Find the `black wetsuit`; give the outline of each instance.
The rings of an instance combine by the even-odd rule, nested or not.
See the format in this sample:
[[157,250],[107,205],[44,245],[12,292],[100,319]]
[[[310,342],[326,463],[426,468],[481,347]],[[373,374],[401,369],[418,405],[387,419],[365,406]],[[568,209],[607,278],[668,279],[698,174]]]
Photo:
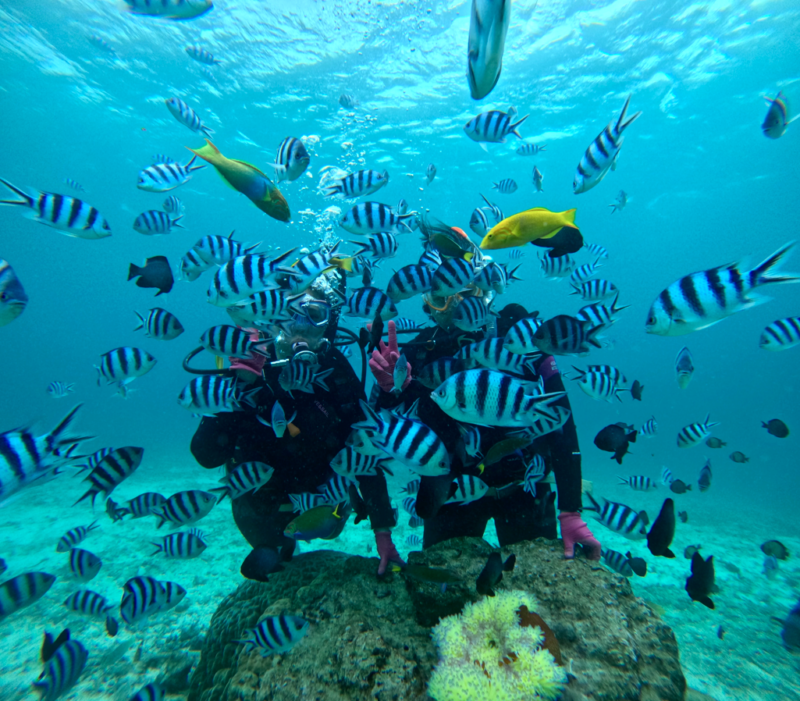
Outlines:
[[[200,465],[206,468],[214,468],[225,464],[230,467],[242,462],[254,460],[265,462],[275,469],[272,479],[254,494],[248,494],[232,501],[233,517],[240,531],[252,547],[292,547],[293,541],[283,535],[284,528],[297,514],[288,509],[290,493],[314,492],[335,474],[328,463],[345,444],[352,423],[364,419],[358,402],[365,397],[361,385],[350,364],[338,350],[331,350],[320,359],[320,370],[334,369],[324,380],[330,392],[314,384],[314,394],[293,390],[293,398],[279,386],[278,378],[282,369],[265,365],[261,391],[256,394],[257,408],[203,418],[191,441],[191,451]],[[359,489],[365,501],[372,528],[388,528],[396,525],[383,473],[376,476],[358,478]],[[291,423],[301,431],[293,438],[288,428],[279,440],[271,428],[260,423],[256,417],[258,413],[269,422],[273,403],[278,399],[288,420],[297,412]]]
[[[424,548],[456,536],[482,536],[489,519],[494,518],[500,544],[505,545],[538,537],[557,538],[557,529],[550,485],[538,483],[535,496],[512,484],[523,480],[526,466],[519,456],[511,455],[479,472],[477,460],[465,465],[463,445],[457,422],[442,411],[430,397],[431,390],[418,381],[413,381],[398,397],[381,391],[378,406],[387,408],[419,399],[418,418],[435,431],[447,447],[451,461],[451,475],[441,478],[422,477],[420,490],[417,496],[417,512],[424,520]],[[544,458],[547,470],[555,475],[559,511],[578,511],[581,507],[581,459],[574,420],[571,413],[569,419],[560,430],[538,438],[523,452],[527,459],[538,453]],[[454,356],[463,345],[482,340],[483,333],[444,332],[439,326],[424,330],[408,344],[400,344],[412,369],[412,375],[417,375],[426,364],[441,357]],[[476,475],[490,487],[499,488],[498,496],[487,496],[468,504],[443,504],[454,478],[462,474]],[[506,436],[505,429],[480,427],[482,453]],[[521,317],[519,310],[507,315],[504,309],[498,323],[498,335],[502,336],[514,321]],[[557,372],[545,380],[545,392],[564,391],[564,383]],[[570,410],[569,398],[565,395],[554,403]],[[537,371],[544,362],[553,362],[551,358],[542,358],[533,364]],[[524,379],[535,380],[537,375],[527,374]]]

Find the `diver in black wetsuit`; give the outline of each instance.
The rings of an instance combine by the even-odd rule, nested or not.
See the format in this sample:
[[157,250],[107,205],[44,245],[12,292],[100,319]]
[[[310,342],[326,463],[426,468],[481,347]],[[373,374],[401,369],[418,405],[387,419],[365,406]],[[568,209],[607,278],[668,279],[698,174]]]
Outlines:
[[[548,482],[537,483],[534,496],[522,489],[526,461],[538,452],[544,459],[547,473],[554,473],[558,496],[558,507],[566,558],[573,558],[575,542],[585,545],[593,559],[600,559],[600,546],[580,516],[581,502],[581,458],[575,425],[567,395],[562,397],[553,404],[570,410],[570,417],[561,429],[536,439],[523,453],[526,460],[513,454],[479,472],[477,464],[467,464],[457,422],[444,413],[430,398],[431,390],[415,380],[398,395],[381,392],[377,406],[388,408],[419,399],[418,414],[420,420],[434,430],[446,445],[451,457],[451,474],[441,477],[422,477],[416,504],[417,514],[424,519],[424,547],[458,536],[483,536],[488,520],[494,517],[500,545],[506,545],[538,537],[557,538],[555,496]],[[424,330],[410,342],[400,346],[415,376],[429,363],[441,357],[454,356],[464,345],[483,340],[484,332],[465,333],[452,326],[451,317],[458,298],[452,298],[445,311],[438,311],[426,305],[426,310],[438,325]],[[468,504],[444,504],[451,492],[453,479],[462,474],[474,474],[490,487],[489,495]],[[554,357],[549,356],[535,360],[534,369],[544,380],[545,393],[565,391]],[[515,322],[529,315],[521,305],[511,304],[503,309],[497,321],[497,336],[502,337]],[[481,427],[481,444],[483,452],[506,436],[502,429]],[[370,364],[378,380],[382,380],[374,354]],[[537,376],[528,374],[523,378],[533,380]]]
[[[280,549],[284,560],[290,558],[296,542],[283,534],[285,527],[297,514],[292,511],[289,494],[314,492],[335,474],[328,463],[344,446],[352,423],[361,420],[360,399],[364,399],[363,389],[350,364],[332,344],[336,331],[335,319],[328,321],[330,308],[322,301],[308,294],[301,307],[306,311],[287,323],[270,348],[271,360],[290,358],[294,361],[318,363],[318,372],[333,371],[323,378],[329,392],[314,383],[313,394],[294,389],[291,396],[280,386],[279,377],[285,367],[275,367],[260,357],[233,361],[231,366],[240,380],[262,388],[255,395],[255,408],[203,418],[191,442],[191,450],[198,463],[207,469],[224,465],[229,469],[245,461],[262,461],[276,470],[269,482],[259,490],[232,500],[233,517],[241,533],[253,548]],[[389,560],[400,561],[392,544],[390,531],[395,521],[384,475],[380,473],[376,476],[359,477],[357,481],[373,529]],[[258,417],[270,424],[272,406],[277,399],[291,424],[279,439],[270,426],[259,421]]]

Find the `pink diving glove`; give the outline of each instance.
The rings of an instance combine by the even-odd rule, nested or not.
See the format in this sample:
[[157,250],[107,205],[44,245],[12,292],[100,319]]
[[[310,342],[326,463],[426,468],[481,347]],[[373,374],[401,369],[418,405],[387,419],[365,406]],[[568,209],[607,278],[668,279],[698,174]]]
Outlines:
[[591,560],[599,561],[601,556],[601,545],[589,529],[578,512],[561,512],[558,517],[561,524],[561,532],[564,545],[564,553],[566,559],[574,559],[574,544],[578,543],[590,549],[589,558]]
[[380,563],[377,572],[379,576],[383,576],[390,562],[396,563],[404,567],[406,566],[406,562],[400,556],[392,540],[391,533],[387,531],[376,531],[375,534],[376,545],[380,559]]
[[[235,370],[240,370],[254,374],[260,377],[267,358],[261,355],[254,355],[247,359],[237,358],[229,358],[230,364],[230,369]],[[254,328],[247,328],[241,327],[243,331],[248,332],[251,341],[259,341],[259,336],[258,330]]]
[[[397,342],[396,327],[394,321],[388,321],[388,346],[380,340],[380,350],[373,350],[372,355],[369,361],[369,366],[381,390],[388,392],[392,392],[394,388],[394,379],[393,374],[395,366],[400,355]],[[407,377],[402,386],[404,390],[411,381],[411,366],[407,362],[408,370]]]

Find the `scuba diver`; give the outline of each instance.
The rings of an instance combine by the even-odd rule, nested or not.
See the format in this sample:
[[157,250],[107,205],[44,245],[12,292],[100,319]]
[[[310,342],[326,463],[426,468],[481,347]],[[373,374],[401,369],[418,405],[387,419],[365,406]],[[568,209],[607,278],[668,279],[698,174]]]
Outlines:
[[[600,560],[601,546],[580,516],[582,483],[581,458],[574,419],[566,393],[550,405],[570,410],[569,417],[560,429],[537,438],[528,446],[481,470],[477,463],[466,454],[459,423],[443,412],[431,398],[431,388],[417,380],[404,383],[401,393],[393,392],[393,371],[401,351],[408,364],[408,378],[417,377],[426,365],[440,358],[455,356],[463,346],[488,338],[486,331],[464,332],[453,324],[453,314],[464,297],[463,293],[445,298],[426,295],[424,310],[437,325],[425,329],[412,340],[398,347],[394,323],[389,321],[389,342],[374,351],[368,364],[381,390],[377,407],[390,408],[419,400],[418,419],[431,428],[445,444],[451,457],[451,474],[439,477],[422,477],[416,502],[416,514],[424,520],[423,548],[459,535],[482,537],[489,519],[494,518],[500,545],[504,546],[538,537],[557,539],[555,495],[546,478],[535,484],[534,493],[523,490],[525,467],[536,454],[544,458],[546,474],[553,473],[557,490],[559,516],[565,557],[572,560],[577,542],[584,546],[590,559]],[[471,258],[482,254],[460,229],[448,234],[443,224],[422,219],[420,227],[428,242],[447,255],[457,255],[459,248]],[[540,377],[544,380],[544,393],[564,392],[564,385],[555,360],[551,355],[533,360],[534,374],[527,369],[521,378],[533,381]],[[480,478],[491,488],[484,497],[468,503],[445,503],[454,491],[454,478],[470,474]],[[496,337],[503,337],[515,322],[531,316],[520,304],[508,304],[496,318]],[[504,429],[493,427],[479,427],[483,452],[506,437]]]
[[[314,492],[335,474],[328,464],[344,446],[352,424],[362,418],[358,400],[364,399],[363,389],[348,360],[334,346],[338,323],[338,306],[328,301],[324,294],[313,288],[292,305],[295,312],[291,320],[283,323],[268,350],[270,357],[254,356],[247,359],[232,359],[230,369],[221,372],[236,374],[238,385],[251,385],[247,393],[253,408],[242,404],[242,410],[202,418],[191,442],[191,452],[201,466],[209,469],[225,465],[228,470],[243,462],[261,460],[275,469],[271,479],[259,489],[232,500],[232,513],[239,531],[253,548],[272,552],[267,561],[290,560],[297,541],[283,534],[287,524],[295,517],[289,495]],[[395,521],[384,475],[380,472],[375,476],[358,476],[357,481],[366,514],[375,533],[377,549],[381,559],[379,574],[384,573],[390,561],[404,564],[390,537]],[[272,408],[279,401],[289,425],[279,438],[271,424]],[[301,390],[293,380],[305,378],[313,393]],[[351,507],[339,504],[343,528]]]

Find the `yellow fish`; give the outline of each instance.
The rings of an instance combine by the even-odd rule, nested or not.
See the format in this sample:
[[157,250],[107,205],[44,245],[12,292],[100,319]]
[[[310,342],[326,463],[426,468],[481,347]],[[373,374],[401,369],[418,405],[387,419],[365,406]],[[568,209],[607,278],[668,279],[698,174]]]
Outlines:
[[576,209],[572,209],[561,212],[553,212],[544,208],[532,208],[504,219],[492,228],[486,235],[480,245],[480,249],[498,249],[522,246],[540,239],[548,239],[555,236],[562,228],[567,227],[577,229],[574,223]]
[[254,166],[243,161],[226,158],[211,141],[206,138],[206,145],[198,149],[188,149],[201,158],[212,164],[223,179],[229,186],[248,197],[259,209],[277,220],[287,222],[290,218],[290,210],[287,202],[277,187],[264,173]]

